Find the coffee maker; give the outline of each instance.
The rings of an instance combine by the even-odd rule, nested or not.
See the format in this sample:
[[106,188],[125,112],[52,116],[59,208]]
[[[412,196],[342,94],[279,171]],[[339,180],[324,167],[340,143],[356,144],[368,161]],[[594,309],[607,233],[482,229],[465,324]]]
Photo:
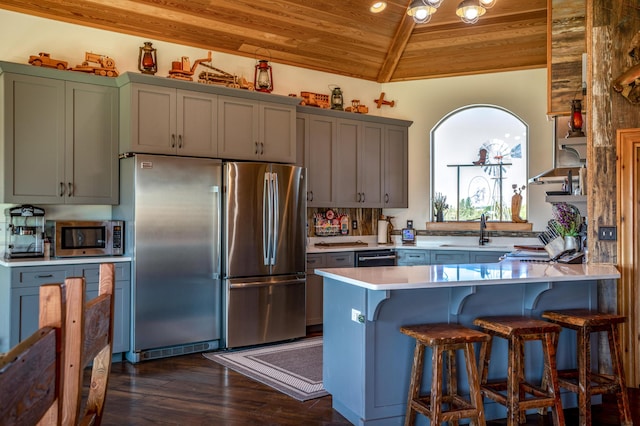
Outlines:
[[6,223],[7,221],[5,244],[5,258],[9,259],[39,257],[44,257],[44,239],[45,211],[41,208],[29,205],[21,205],[23,206],[9,208],[5,209]]

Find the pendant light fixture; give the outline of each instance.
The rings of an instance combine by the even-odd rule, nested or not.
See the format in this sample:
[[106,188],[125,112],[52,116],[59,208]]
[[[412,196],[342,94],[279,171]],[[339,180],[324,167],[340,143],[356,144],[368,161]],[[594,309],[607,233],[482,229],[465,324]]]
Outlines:
[[413,0],[411,3],[407,12],[408,15],[413,17],[415,23],[420,24],[426,23],[430,21],[431,17],[435,12],[437,8],[424,3],[430,0]]
[[482,6],[482,0],[463,0],[458,6],[456,10],[456,14],[460,17],[462,21],[469,24],[473,24],[477,22],[480,17],[486,13],[486,8]]
[[[460,17],[463,22],[471,24],[476,23],[480,17],[484,15],[488,9],[495,5],[496,0],[462,0],[456,8],[456,15]],[[438,9],[444,0],[412,0],[412,1],[406,13],[413,18],[416,24],[423,24],[429,22],[432,16]]]

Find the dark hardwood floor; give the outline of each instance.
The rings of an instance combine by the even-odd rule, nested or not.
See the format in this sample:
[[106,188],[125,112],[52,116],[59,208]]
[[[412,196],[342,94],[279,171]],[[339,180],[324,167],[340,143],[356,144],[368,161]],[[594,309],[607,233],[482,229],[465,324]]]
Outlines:
[[[226,425],[230,426],[267,425],[350,425],[347,420],[331,408],[331,396],[300,402],[205,358],[200,353],[145,362],[134,365],[126,362],[113,363],[105,409],[103,425]],[[593,408],[593,426],[619,425],[615,400],[608,398],[605,403]],[[634,424],[640,425],[640,390],[633,388],[630,393]],[[529,415],[526,425],[546,426],[552,425],[551,416]],[[567,425],[574,425],[578,423],[576,410],[565,410]],[[491,426],[506,425],[506,421],[499,420],[486,423]]]

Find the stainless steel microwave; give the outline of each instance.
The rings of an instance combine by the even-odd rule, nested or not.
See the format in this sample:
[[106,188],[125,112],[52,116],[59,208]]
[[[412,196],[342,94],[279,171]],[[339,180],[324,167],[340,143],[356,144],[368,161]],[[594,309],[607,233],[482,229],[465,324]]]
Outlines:
[[109,256],[118,255],[123,255],[124,245],[124,222],[116,220],[97,221],[61,220],[48,220],[45,224],[45,233],[51,244],[52,256],[57,257]]

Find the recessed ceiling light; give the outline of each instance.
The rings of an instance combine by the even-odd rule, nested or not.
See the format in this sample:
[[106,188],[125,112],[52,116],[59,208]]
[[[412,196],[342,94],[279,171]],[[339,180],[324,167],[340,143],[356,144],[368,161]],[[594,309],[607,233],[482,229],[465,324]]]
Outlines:
[[371,5],[370,10],[372,13],[377,13],[381,12],[386,8],[387,4],[385,1],[378,1],[374,3]]

